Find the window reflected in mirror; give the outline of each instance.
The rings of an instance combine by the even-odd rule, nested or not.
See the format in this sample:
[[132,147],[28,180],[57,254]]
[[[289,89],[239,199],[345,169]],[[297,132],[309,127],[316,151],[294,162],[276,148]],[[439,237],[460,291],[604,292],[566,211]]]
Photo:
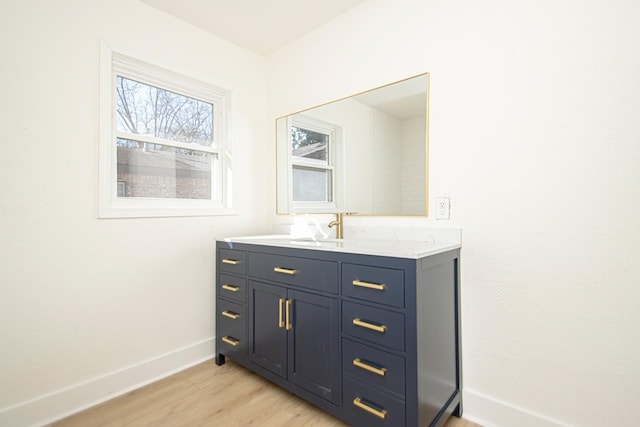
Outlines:
[[333,184],[334,162],[332,161],[333,147],[335,143],[335,132],[332,126],[323,124],[314,126],[313,121],[297,119],[292,121],[291,130],[291,145],[292,201],[295,205],[300,202],[316,202],[318,207],[325,207],[333,202],[333,195],[334,191]]

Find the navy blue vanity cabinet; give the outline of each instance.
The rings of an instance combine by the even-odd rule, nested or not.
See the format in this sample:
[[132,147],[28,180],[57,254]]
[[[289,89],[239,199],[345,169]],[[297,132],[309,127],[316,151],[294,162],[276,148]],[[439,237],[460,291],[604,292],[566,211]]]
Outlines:
[[235,359],[243,359],[247,358],[248,342],[247,280],[246,275],[246,267],[247,255],[246,251],[241,250],[217,248],[216,291],[216,362],[219,366],[224,363],[225,356],[231,356]]
[[[354,426],[423,426],[442,427],[450,415],[462,416],[461,388],[459,248],[419,258],[391,257],[339,252],[335,250],[296,249],[271,245],[217,241],[218,259],[216,315],[216,361],[223,364],[226,356],[328,412]],[[219,335],[237,338],[241,342],[231,348]],[[247,323],[229,323],[236,314]],[[221,263],[224,258],[240,262],[236,263]]]

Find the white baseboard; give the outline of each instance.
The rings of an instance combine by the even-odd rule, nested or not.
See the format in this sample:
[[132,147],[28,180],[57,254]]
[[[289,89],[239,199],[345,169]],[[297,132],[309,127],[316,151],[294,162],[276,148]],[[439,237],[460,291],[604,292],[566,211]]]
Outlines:
[[568,424],[511,404],[471,390],[463,389],[463,418],[486,427],[509,427],[513,426],[524,427],[553,427],[568,426]]
[[203,340],[122,369],[38,397],[9,407],[0,409],[0,426],[24,427],[29,426],[42,426],[70,415],[163,378],[212,358],[214,354],[214,337]]

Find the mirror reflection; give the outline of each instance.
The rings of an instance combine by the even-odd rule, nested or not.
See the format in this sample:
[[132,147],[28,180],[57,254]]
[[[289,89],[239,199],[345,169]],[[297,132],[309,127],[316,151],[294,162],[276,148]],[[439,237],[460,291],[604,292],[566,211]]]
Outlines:
[[277,214],[306,213],[354,212],[371,215],[427,215],[428,97],[428,73],[411,78],[277,119],[276,124],[277,180]]

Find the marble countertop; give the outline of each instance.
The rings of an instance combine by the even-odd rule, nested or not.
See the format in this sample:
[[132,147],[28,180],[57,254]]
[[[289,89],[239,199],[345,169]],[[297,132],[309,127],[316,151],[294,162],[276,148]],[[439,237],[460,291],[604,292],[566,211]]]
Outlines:
[[462,244],[455,242],[421,241],[407,240],[383,239],[339,239],[304,237],[296,237],[289,235],[266,235],[264,236],[256,236],[221,238],[215,239],[222,242],[250,244],[283,247],[298,249],[309,249],[348,253],[416,259],[460,248]]

